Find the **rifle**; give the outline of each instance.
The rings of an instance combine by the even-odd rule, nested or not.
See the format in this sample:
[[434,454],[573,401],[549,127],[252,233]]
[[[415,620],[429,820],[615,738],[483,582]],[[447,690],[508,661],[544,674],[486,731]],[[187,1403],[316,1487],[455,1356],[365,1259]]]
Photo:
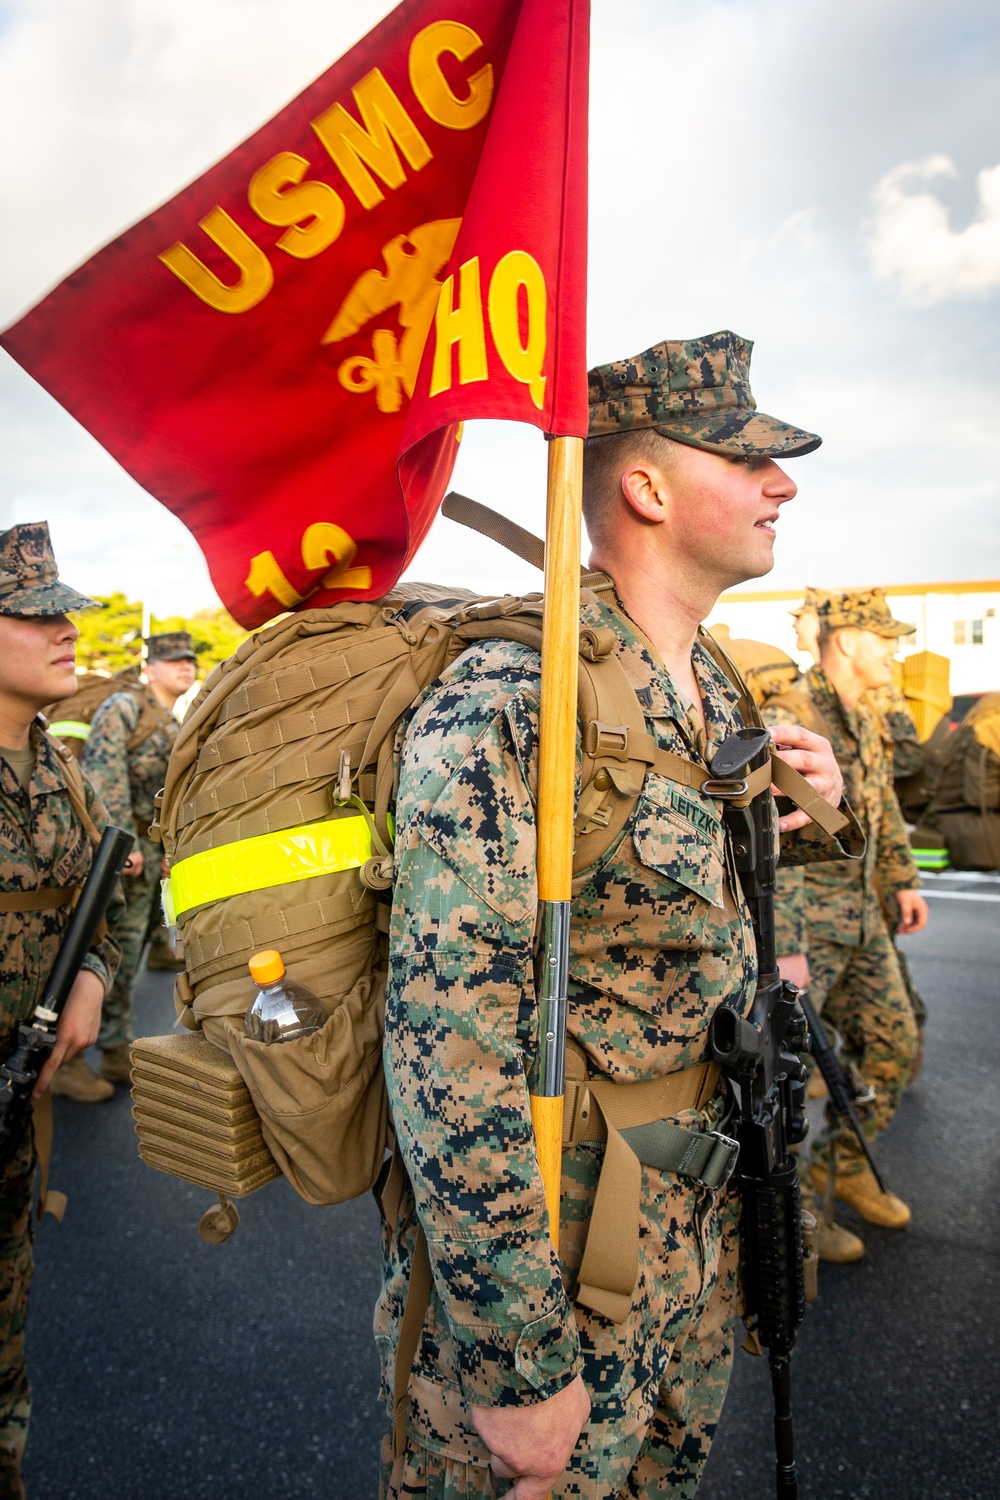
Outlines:
[[[714,1013],[710,1029],[710,1050],[737,1092],[739,1157],[741,1265],[747,1327],[767,1351],[773,1393],[777,1496],[782,1500],[795,1500],[797,1489],[791,1404],[791,1354],[805,1305],[802,1259],[801,1202],[796,1162],[788,1147],[806,1138],[805,1067],[799,1055],[808,1048],[808,1035],[796,987],[780,979],[775,952],[774,899],[777,847],[775,809],[769,779],[743,808],[729,804],[724,813],[739,878],[752,918],[758,955],[758,981],[750,1011],[744,1016],[724,1004]],[[742,728],[727,736],[711,762],[712,781],[703,788],[713,796],[746,797],[750,773],[769,767],[771,740],[767,729]]]
[[850,1126],[882,1192],[888,1191],[865,1138],[855,1104],[860,1096],[829,1039],[826,1030],[805,991],[799,991],[798,999],[806,1020],[810,1041],[810,1050],[827,1088],[831,1106]]
[[103,832],[47,981],[30,1020],[19,1025],[13,1049],[0,1066],[0,1175],[18,1149],[32,1113],[32,1090],[55,1044],[58,1021],[81,966],[91,947],[122,868],[134,842],[133,834],[109,825]]

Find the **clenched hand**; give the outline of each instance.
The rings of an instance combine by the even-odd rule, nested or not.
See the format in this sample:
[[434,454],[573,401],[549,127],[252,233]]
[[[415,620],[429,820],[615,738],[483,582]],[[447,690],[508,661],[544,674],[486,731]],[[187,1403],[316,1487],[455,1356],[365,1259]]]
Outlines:
[[103,981],[91,970],[81,970],[73,984],[57,1026],[57,1038],[51,1054],[40,1074],[33,1092],[33,1098],[38,1098],[48,1086],[54,1073],[61,1063],[70,1060],[97,1040],[105,991]]
[[492,1453],[492,1471],[499,1477],[517,1481],[508,1494],[508,1500],[543,1500],[564,1471],[590,1413],[590,1399],[580,1375],[553,1397],[528,1406],[488,1408],[472,1406],[471,1415],[476,1431]]

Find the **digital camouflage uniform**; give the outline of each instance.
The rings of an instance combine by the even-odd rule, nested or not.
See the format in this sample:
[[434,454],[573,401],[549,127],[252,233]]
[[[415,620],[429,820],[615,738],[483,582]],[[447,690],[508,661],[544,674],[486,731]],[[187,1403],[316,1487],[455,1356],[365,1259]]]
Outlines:
[[[29,732],[36,763],[26,792],[0,752],[0,891],[7,893],[68,886],[81,882],[90,868],[92,845],[73,812],[56,748],[37,724]],[[14,1500],[24,1494],[18,1473],[30,1414],[30,1392],[24,1357],[24,1329],[33,1264],[31,1199],[36,1165],[33,1141],[28,1136],[8,1166],[0,1191],[0,1500]],[[0,911],[0,1056],[7,1055],[14,1043],[17,1026],[31,1014],[54,961],[69,915],[68,905],[42,911]],[[51,615],[88,606],[93,602],[59,582],[45,523],[18,526],[0,534],[0,614]],[[115,943],[108,937],[93,948],[83,964],[109,985],[119,956]],[[106,811],[88,786],[87,809],[98,830],[108,822]],[[118,897],[108,911],[109,924],[122,909]]]
[[[147,836],[154,817],[153,797],[164,786],[169,756],[180,726],[172,714],[157,703],[148,686],[140,691],[115,693],[104,701],[94,715],[81,763],[117,825],[137,831],[137,846],[144,855],[143,872],[137,876],[123,875],[122,884],[126,901],[126,915],[116,934],[123,953],[115,983],[104,1007],[99,1045],[104,1051],[125,1047],[132,1041],[132,995],[146,937],[158,918],[162,848]],[[173,632],[150,637],[150,660],[172,660],[195,656],[187,632]],[[155,711],[155,727],[133,749],[128,746],[139,725],[144,701],[147,713]]]
[[[894,683],[872,691],[869,696],[883,723],[887,738],[887,750],[891,751],[893,780],[898,800],[906,801],[899,784],[907,782],[912,786],[914,778],[920,777],[925,767],[926,752],[904,694]],[[912,1082],[922,1064],[923,1042],[927,1018],[926,1005],[914,983],[905,954],[896,946],[895,937],[899,922],[898,905],[891,899],[882,903],[887,926],[893,940],[897,958],[913,1011],[919,1034],[917,1057],[910,1074]]]
[[[383,1451],[383,1494],[437,1500],[506,1493],[470,1420],[469,1405],[518,1406],[552,1396],[582,1372],[593,1410],[556,1495],[601,1500],[622,1494],[662,1500],[693,1496],[713,1435],[731,1367],[737,1249],[735,1192],[711,1193],[683,1177],[642,1166],[638,1282],[624,1321],[613,1322],[577,1299],[579,1274],[604,1147],[583,1141],[564,1149],[559,1260],[552,1248],[530,1117],[526,1070],[538,1047],[532,957],[536,910],[534,810],[539,712],[539,657],[517,643],[485,643],[466,652],[423,696],[402,727],[385,1057],[399,1150],[409,1177],[398,1212],[384,1227],[383,1287],[375,1317],[386,1399],[391,1414],[395,1356],[419,1221],[428,1243],[434,1281],[410,1378],[405,1451],[393,1462],[391,1434]],[[723,1000],[745,1009],[753,993],[756,962],[749,916],[729,869],[719,803],[650,771],[630,819],[593,870],[576,880],[570,943],[569,1035],[585,1053],[591,1076],[626,1084],[663,1078],[704,1061],[710,1016]],[[747,379],[751,345],[730,333],[661,345],[590,373],[591,437],[642,427],[727,455],[810,451],[820,439],[757,412]],[[613,631],[620,660],[659,747],[702,763],[740,721],[737,693],[700,643],[692,651],[709,737],[636,627],[604,601],[591,600],[583,622]],[[718,1124],[724,1093],[672,1118],[702,1132]],[[829,858],[839,847],[811,826],[795,839],[800,858]]]
[[[397,810],[397,859],[386,1026],[386,1063],[394,1121],[413,1188],[384,1232],[384,1281],[375,1324],[383,1365],[383,1397],[391,1404],[394,1357],[419,1216],[429,1243],[435,1282],[411,1381],[407,1449],[394,1473],[387,1438],[382,1483],[388,1494],[437,1500],[502,1493],[466,1406],[523,1404],[554,1394],[582,1371],[593,1411],[557,1496],[693,1496],[714,1432],[731,1365],[737,1243],[735,1192],[712,1193],[643,1166],[638,1286],[628,1320],[618,1325],[573,1301],[604,1146],[571,1145],[563,1156],[561,1266],[554,1258],[533,1142],[524,1067],[537,1048],[532,953],[536,901],[534,801],[538,708],[538,657],[518,645],[497,643],[467,651],[424,697],[405,732]],[[708,1022],[719,1002],[748,1006],[756,977],[750,915],[729,876],[719,805],[651,772],[630,823],[574,896],[568,1033],[585,1049],[593,1074],[629,1083],[664,1076],[704,1059]],[[663,748],[700,760],[693,723],[667,675],[627,623],[603,604],[589,604],[584,622],[614,629],[620,658],[643,706],[648,731]],[[699,645],[693,654],[708,725],[708,757],[740,720],[733,688]],[[826,858],[837,846],[811,827],[795,840],[802,858]],[[714,1129],[723,1103],[719,1095],[705,1110],[673,1117],[688,1128]]]
[[[845,709],[826,673],[818,666],[811,668],[785,700],[775,698],[761,710],[766,723],[800,723],[829,738],[844,777],[846,798],[861,821],[868,842],[864,859],[817,863],[804,870],[779,869],[776,918],[778,954],[807,953],[810,971],[810,996],[816,1008],[843,1038],[846,1059],[855,1065],[863,1084],[874,1091],[873,1101],[861,1110],[866,1135],[871,1138],[890,1122],[907,1080],[917,1042],[916,1023],[882,908],[898,891],[918,887],[919,879],[893,788],[892,769],[879,716],[864,697],[853,710]],[[867,628],[889,613],[877,591],[838,596],[820,608],[820,619]],[[837,1136],[837,1171],[847,1175],[861,1170],[864,1162],[853,1135]],[[832,1117],[813,1147],[813,1160],[826,1164],[836,1120]],[[842,599],[858,601],[843,619],[832,607]]]

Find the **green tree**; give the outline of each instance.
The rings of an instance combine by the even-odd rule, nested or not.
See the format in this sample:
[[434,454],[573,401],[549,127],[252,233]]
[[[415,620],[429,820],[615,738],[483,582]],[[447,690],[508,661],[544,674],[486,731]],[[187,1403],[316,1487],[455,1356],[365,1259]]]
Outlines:
[[153,617],[151,621],[151,633],[186,630],[190,633],[198,660],[199,677],[204,678],[218,664],[230,657],[250,633],[238,624],[224,608],[197,611],[192,617],[173,616],[165,618]]
[[74,617],[81,632],[77,645],[77,668],[114,674],[130,666],[137,670],[140,664],[142,611],[141,603],[129,600],[123,592],[116,592],[109,596],[96,596],[103,609],[83,611]]
[[[113,674],[129,667],[138,670],[141,664],[142,604],[137,601],[130,601],[124,593],[118,591],[110,596],[95,596],[103,609],[80,612],[75,618],[81,633],[77,646],[77,668]],[[223,608],[201,610],[191,616],[151,617],[150,633],[185,630],[191,634],[198,661],[198,676],[203,679],[220,662],[228,658],[249,633],[237,624]]]

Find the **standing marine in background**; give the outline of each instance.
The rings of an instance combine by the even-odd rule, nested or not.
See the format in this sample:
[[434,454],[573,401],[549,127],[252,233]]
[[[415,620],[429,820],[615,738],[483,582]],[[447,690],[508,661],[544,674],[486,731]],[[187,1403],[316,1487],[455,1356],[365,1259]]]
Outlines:
[[[893,619],[881,591],[868,589],[829,596],[818,605],[819,661],[789,693],[764,705],[763,718],[770,724],[800,723],[829,739],[845,779],[845,792],[868,837],[864,861],[835,860],[801,869],[779,867],[776,917],[780,969],[785,978],[809,991],[815,1008],[843,1037],[846,1062],[853,1064],[871,1098],[861,1111],[866,1135],[872,1139],[892,1118],[909,1075],[917,1044],[917,1029],[896,953],[884,918],[883,903],[893,903],[901,933],[914,933],[926,926],[927,908],[894,791],[891,759],[887,753],[882,724],[867,695],[890,681],[897,638],[911,628]],[[810,1178],[817,1191],[850,1204],[864,1220],[889,1228],[902,1228],[910,1221],[910,1209],[894,1195],[881,1192],[852,1135],[843,1136],[833,1115],[813,1148]],[[820,1239],[821,1257],[844,1262],[859,1259],[865,1250],[861,1239],[833,1222],[827,1210]]]
[[[11,1052],[18,1026],[34,1011],[69,919],[72,899],[89,872],[95,837],[108,821],[105,811],[66,750],[46,734],[37,716],[44,705],[72,697],[76,693],[75,643],[80,631],[66,613],[98,605],[59,581],[46,523],[19,525],[0,533],[0,1058]],[[33,1131],[28,1133],[6,1168],[0,1188],[0,1500],[20,1500],[24,1493],[19,1471],[30,1417],[30,1391],[24,1359],[24,1330],[33,1265],[32,1198],[37,1162]],[[39,1078],[35,1099],[41,1098],[57,1066],[97,1040],[103,998],[114,976],[119,950],[107,936],[87,954],[59,1021],[55,1047]],[[107,914],[112,929],[123,904],[117,896]]]
[[116,1082],[129,1082],[132,1033],[132,996],[147,935],[158,919],[162,852],[147,833],[154,816],[153,798],[165,782],[168,759],[180,726],[172,713],[176,700],[192,686],[196,673],[196,658],[189,632],[179,631],[149,636],[145,698],[136,689],[113,694],[104,701],[93,718],[81,764],[117,825],[137,831],[137,845],[124,868],[123,885],[127,909],[116,935],[123,953],[115,984],[105,1004],[98,1045],[103,1053],[100,1077],[80,1057],[54,1080],[53,1091],[87,1102],[109,1096]]
[[[890,759],[894,788],[898,799],[906,806],[906,789],[912,787],[925,768],[926,753],[904,694],[894,681],[869,690],[868,700],[876,710],[882,726],[884,742]],[[913,981],[906,957],[895,943],[900,923],[899,908],[891,894],[883,900],[883,913],[910,1001],[918,1033],[917,1047],[908,1081],[913,1083],[923,1069],[927,1007]],[[809,586],[805,590],[802,605],[792,611],[797,650],[810,653],[815,663],[819,663],[820,606],[832,596],[826,591]],[[900,626],[902,633],[911,634],[916,627]],[[816,1085],[820,1095],[825,1091],[817,1078]]]

